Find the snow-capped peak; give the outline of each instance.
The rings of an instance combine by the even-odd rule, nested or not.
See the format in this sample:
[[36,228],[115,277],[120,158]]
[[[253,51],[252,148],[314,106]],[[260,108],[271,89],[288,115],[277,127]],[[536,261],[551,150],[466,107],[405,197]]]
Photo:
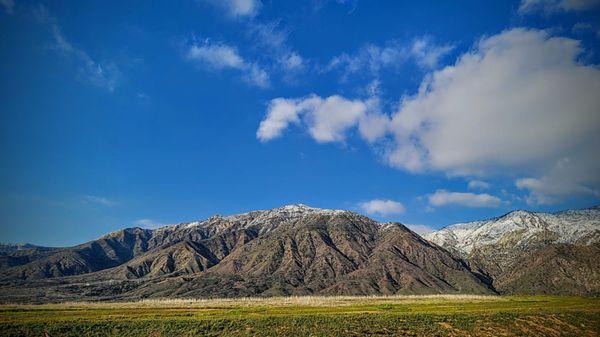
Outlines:
[[526,245],[540,238],[558,243],[583,244],[590,244],[600,239],[600,209],[595,207],[589,209],[550,213],[532,212],[521,210],[511,212],[503,216],[484,221],[471,222],[452,225],[435,232],[426,234],[425,238],[437,244],[457,251],[466,256],[475,249],[483,246],[496,244],[509,238],[516,245]]
[[276,208],[264,210],[260,210],[226,216],[215,215],[202,221],[197,221],[182,223],[173,227],[190,229],[203,227],[213,230],[219,231],[234,227],[239,228],[244,228],[255,227],[260,228],[260,231],[269,231],[276,227],[281,223],[287,221],[292,221],[308,215],[332,215],[344,213],[349,211],[316,208],[301,204],[290,204]]
[[300,211],[309,210],[313,210],[317,209],[300,203],[298,204],[293,204],[285,205],[279,208],[280,209],[292,211]]

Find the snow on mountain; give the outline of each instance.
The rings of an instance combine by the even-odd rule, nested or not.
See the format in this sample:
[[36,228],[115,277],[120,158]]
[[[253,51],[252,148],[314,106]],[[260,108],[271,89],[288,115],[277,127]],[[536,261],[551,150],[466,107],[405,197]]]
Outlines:
[[37,248],[44,248],[32,244],[26,243],[18,243],[16,244],[0,244],[0,253],[6,253],[6,254],[15,252],[25,250]]
[[302,204],[293,204],[266,210],[258,210],[245,213],[226,216],[215,215],[205,220],[182,223],[177,225],[164,227],[156,231],[170,231],[183,228],[188,229],[194,229],[203,228],[213,232],[221,232],[228,229],[258,228],[261,234],[272,230],[282,223],[292,222],[301,218],[312,215],[329,215],[346,214],[350,216],[361,216],[353,212],[344,210],[339,210],[315,208]]
[[458,253],[464,257],[468,256],[474,249],[490,245],[495,245],[510,237],[515,247],[526,246],[532,242],[561,243],[588,245],[600,241],[600,207],[596,207],[580,210],[574,210],[552,213],[531,212],[522,210],[512,212],[500,217],[482,221],[455,224],[424,236],[428,240]]

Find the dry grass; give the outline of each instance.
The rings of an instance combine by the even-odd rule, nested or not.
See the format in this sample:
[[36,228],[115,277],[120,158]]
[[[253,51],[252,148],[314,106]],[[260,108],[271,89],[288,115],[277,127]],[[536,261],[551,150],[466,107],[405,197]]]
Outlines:
[[326,297],[312,296],[224,299],[169,299],[106,303],[75,302],[44,305],[0,305],[0,337],[40,337],[46,329],[55,337],[127,337],[158,336],[162,337],[199,336],[249,337],[302,336],[336,337],[355,336],[486,336],[585,336],[594,337],[600,335],[600,298],[585,297],[535,296],[509,296],[439,295],[413,296],[334,296]]
[[251,307],[293,307],[298,306],[321,307],[340,307],[361,304],[383,304],[387,303],[402,304],[407,304],[433,302],[439,303],[448,302],[473,302],[508,301],[506,297],[487,295],[441,294],[439,295],[376,295],[370,296],[299,296],[277,297],[252,297],[230,298],[194,299],[148,299],[130,302],[67,302],[52,304],[35,305],[21,304],[6,304],[0,306],[6,308],[46,308],[50,309],[67,308],[183,308],[228,308]]

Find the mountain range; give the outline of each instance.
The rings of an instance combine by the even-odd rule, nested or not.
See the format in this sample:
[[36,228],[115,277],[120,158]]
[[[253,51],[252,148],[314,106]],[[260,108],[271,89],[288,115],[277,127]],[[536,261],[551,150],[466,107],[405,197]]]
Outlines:
[[53,248],[30,245],[0,245],[0,302],[49,302],[79,300],[125,300],[170,297],[237,297],[244,296],[374,294],[428,294],[451,293],[494,294],[561,294],[600,295],[600,265],[596,258],[600,249],[600,207],[549,214],[517,211],[490,220],[453,225],[422,237],[398,222],[381,223],[352,211],[319,209],[298,204],[222,217],[217,215],[201,221],[188,222],[154,229],[126,228],[74,247]]

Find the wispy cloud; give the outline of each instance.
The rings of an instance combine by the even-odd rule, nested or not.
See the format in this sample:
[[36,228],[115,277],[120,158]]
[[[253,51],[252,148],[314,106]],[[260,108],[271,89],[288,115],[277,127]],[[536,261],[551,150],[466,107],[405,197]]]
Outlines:
[[560,12],[579,11],[587,10],[600,5],[600,1],[596,0],[521,0],[518,11],[520,15],[538,12],[549,14]]
[[113,61],[103,62],[99,62],[95,60],[84,50],[73,45],[65,36],[57,23],[56,18],[51,15],[45,6],[39,5],[35,10],[35,17],[39,22],[48,26],[50,30],[53,40],[52,48],[71,58],[78,67],[80,79],[84,81],[107,90],[110,92],[114,91],[121,81],[122,75],[117,65]]
[[[588,186],[588,182],[598,179],[598,172],[590,169],[597,165],[597,158],[586,158],[577,162],[573,162],[570,158],[566,157],[557,162],[554,167],[539,178],[528,177],[515,180],[516,187],[529,192],[526,200],[529,205],[546,205],[555,204],[563,200],[568,197],[579,196],[593,196],[600,199],[600,188]],[[592,161],[588,164],[584,161]]]
[[593,32],[593,26],[589,23],[583,22],[579,22],[574,24],[571,30],[574,34],[582,34],[586,32]]
[[491,184],[487,182],[479,180],[470,180],[468,183],[468,188],[471,189],[477,189],[482,190],[489,189],[491,186]]
[[390,200],[386,199],[376,199],[360,203],[359,208],[368,214],[373,215],[387,216],[404,213],[405,212],[405,208],[403,204],[397,201]]
[[495,196],[485,193],[479,194],[464,192],[452,192],[441,189],[427,196],[427,199],[430,206],[436,207],[454,205],[475,208],[496,207],[502,204],[502,200]]
[[268,64],[271,72],[282,74],[284,80],[291,82],[295,82],[300,74],[301,74],[308,68],[309,62],[296,50],[289,45],[288,41],[289,29],[282,26],[281,20],[276,20],[268,22],[264,22],[256,20],[253,20],[246,23],[249,38],[252,42],[260,51],[260,56],[264,64]]
[[331,59],[324,71],[341,70],[342,74],[342,81],[353,75],[366,73],[376,77],[383,71],[397,71],[405,64],[410,61],[415,63],[422,68],[428,70],[437,68],[440,62],[454,47],[449,44],[436,44],[431,37],[425,36],[414,39],[411,43],[406,44],[396,40],[392,40],[387,42],[382,46],[374,44],[367,44],[354,53],[343,53]]
[[435,231],[435,229],[427,225],[419,224],[405,224],[406,228],[407,227],[414,232],[420,235],[422,235],[430,233],[434,231]]
[[254,77],[268,84],[270,75],[280,74],[285,82],[296,82],[299,75],[308,68],[308,61],[295,49],[290,46],[288,42],[289,28],[283,26],[281,18],[268,21],[257,17],[262,8],[262,2],[258,0],[203,0],[216,7],[223,9],[228,17],[239,19],[237,23],[244,26],[245,35],[251,45],[258,53],[252,62],[245,61],[248,65],[243,67],[251,73],[250,78]]
[[262,7],[262,2],[259,0],[203,0],[206,2],[224,11],[229,17],[234,18],[238,18],[253,17],[257,15]]
[[454,45],[447,44],[439,45],[435,43],[431,37],[422,37],[414,40],[410,49],[410,54],[419,66],[425,69],[434,69],[438,67],[441,60],[454,49]]
[[114,201],[108,198],[99,196],[87,195],[83,197],[82,201],[87,204],[92,204],[104,206],[108,207],[112,207],[118,204]]
[[150,219],[139,219],[134,221],[134,224],[143,228],[151,229],[155,229],[163,226],[166,224]]
[[215,71],[229,69],[233,69],[241,72],[244,80],[259,87],[264,88],[269,86],[269,74],[257,64],[248,61],[243,58],[235,47],[222,43],[213,43],[206,40],[202,43],[192,43],[187,49],[185,57],[189,60],[202,67]]

